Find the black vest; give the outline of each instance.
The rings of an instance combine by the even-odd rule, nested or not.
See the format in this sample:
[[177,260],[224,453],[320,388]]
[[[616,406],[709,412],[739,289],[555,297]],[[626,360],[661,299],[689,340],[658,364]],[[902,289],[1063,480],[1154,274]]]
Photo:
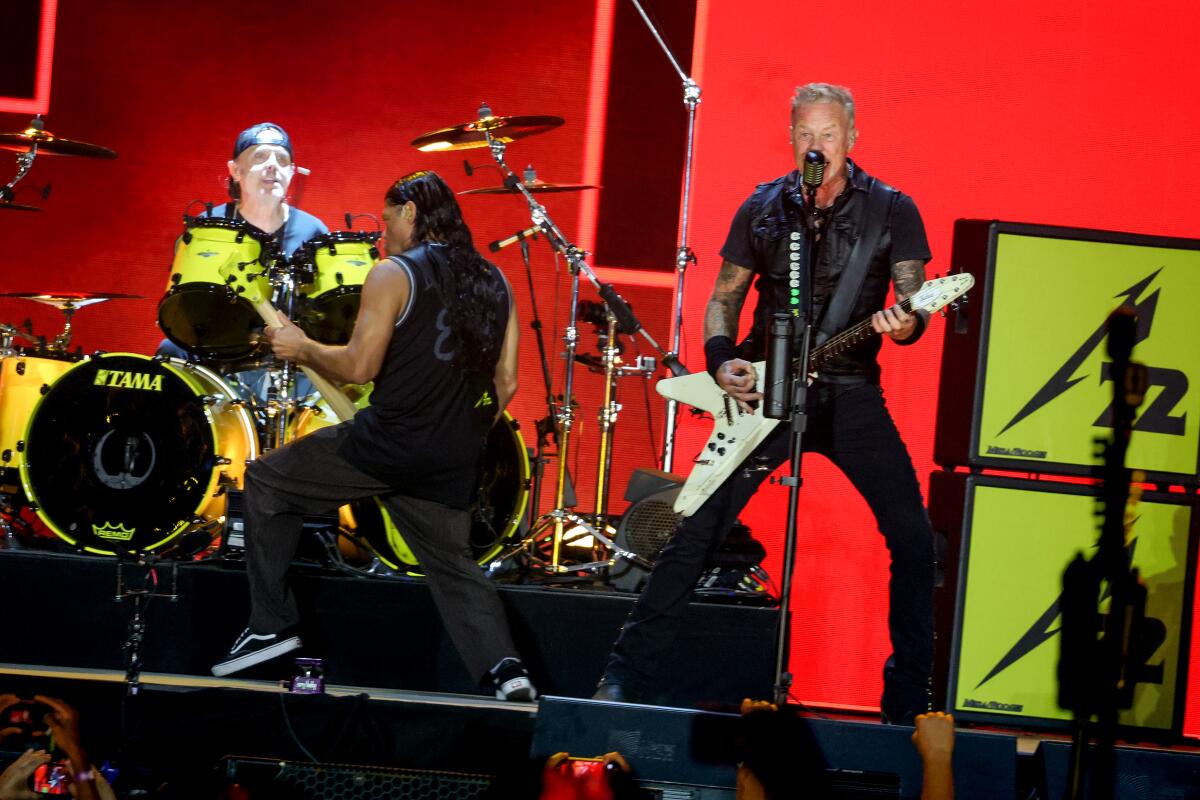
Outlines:
[[[453,364],[459,344],[450,326],[450,313],[438,290],[435,271],[447,268],[447,246],[427,242],[391,259],[409,272],[412,286],[408,307],[397,321],[370,399],[372,405],[357,414],[341,454],[367,473],[394,486],[402,494],[437,501],[456,508],[468,508],[473,501],[482,443],[497,411],[492,367],[485,373],[469,373]],[[488,264],[496,290],[501,336],[511,307],[507,286],[496,266]]]
[[[750,198],[752,235],[758,297],[751,331],[739,346],[739,356],[755,361],[765,357],[766,335],[773,313],[789,309],[795,282],[794,268],[807,269],[810,240],[803,218],[805,212],[798,170],[759,186]],[[817,266],[812,277],[814,331],[820,323],[852,251],[865,226],[868,192],[875,179],[849,161],[849,185],[836,202],[824,229]],[[891,231],[884,229],[848,320],[852,324],[883,308],[891,281]],[[878,383],[880,370],[876,359],[881,343],[877,337],[831,361],[822,372],[822,380],[842,383],[867,382]],[[878,182],[895,200],[897,190]]]

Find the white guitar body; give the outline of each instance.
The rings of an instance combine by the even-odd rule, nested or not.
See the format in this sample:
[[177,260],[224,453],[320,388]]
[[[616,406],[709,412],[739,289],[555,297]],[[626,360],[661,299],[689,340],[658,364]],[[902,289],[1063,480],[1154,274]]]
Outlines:
[[[736,401],[722,390],[706,372],[661,380],[655,388],[665,397],[709,413],[714,421],[714,426],[706,444],[694,461],[692,470],[677,497],[674,507],[675,512],[687,516],[692,515],[720,485],[770,433],[780,421],[762,416],[762,403],[751,413],[743,411]],[[762,392],[765,373],[765,361],[754,363],[758,382],[757,391]]]
[[[709,413],[713,418],[714,426],[674,504],[675,513],[691,516],[770,433],[781,421],[762,416],[762,403],[752,412],[743,412],[732,397],[726,394],[706,372],[661,380],[656,387],[660,395]],[[930,314],[941,309],[968,291],[975,281],[970,274],[961,273],[926,281],[914,295],[902,303],[906,311],[922,310]],[[866,319],[830,339],[812,352],[806,373],[811,377],[830,359],[874,335],[870,320]],[[754,363],[758,382],[757,391],[762,393],[765,376],[765,361]]]

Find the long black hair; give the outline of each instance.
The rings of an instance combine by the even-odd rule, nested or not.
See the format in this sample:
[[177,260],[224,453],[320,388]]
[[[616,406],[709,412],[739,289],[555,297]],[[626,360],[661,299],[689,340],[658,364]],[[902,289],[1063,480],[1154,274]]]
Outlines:
[[414,243],[435,242],[447,245],[448,267],[435,273],[438,289],[449,312],[451,329],[458,342],[454,363],[464,370],[489,374],[495,369],[504,335],[503,293],[498,272],[476,251],[471,233],[464,221],[454,193],[439,175],[431,171],[417,171],[401,177],[385,193],[385,202],[398,207],[410,201],[416,206],[413,235]]

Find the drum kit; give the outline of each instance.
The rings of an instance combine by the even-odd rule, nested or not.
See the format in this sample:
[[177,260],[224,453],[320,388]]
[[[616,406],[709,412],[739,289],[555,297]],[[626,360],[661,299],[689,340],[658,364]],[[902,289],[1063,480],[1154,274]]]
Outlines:
[[[70,292],[4,294],[57,307],[65,317],[63,330],[49,341],[29,329],[0,323],[0,522],[9,540],[40,526],[78,550],[105,555],[174,554],[184,533],[203,533],[202,553],[215,552],[227,523],[227,498],[242,487],[246,464],[261,453],[347,416],[330,401],[350,399],[360,407],[369,401],[370,386],[333,389],[324,396],[258,344],[264,311],[253,299],[266,297],[316,341],[336,345],[350,340],[366,275],[378,258],[378,231],[341,230],[312,239],[287,258],[272,239],[239,219],[211,215],[186,215],[157,317],[162,333],[188,356],[71,352],[72,318],[79,308],[132,295]],[[535,323],[558,466],[554,510],[537,517],[537,488],[543,453],[532,461],[516,421],[506,413],[487,437],[472,539],[473,554],[481,565],[521,562],[551,574],[598,570],[618,557],[639,558],[618,548],[606,520],[613,433],[620,407],[615,398],[618,377],[648,377],[657,369],[653,357],[622,363],[620,336],[640,333],[661,353],[624,301],[586,266],[585,253],[569,243],[534,195],[595,189],[596,186],[540,182],[530,168],[521,179],[503,161],[506,144],[556,128],[564,120],[550,116],[499,117],[483,106],[477,120],[430,132],[412,142],[427,152],[487,147],[505,178],[503,185],[466,190],[461,195],[506,194],[526,199],[535,228],[571,266],[572,286],[563,393],[552,391],[540,324]],[[581,516],[566,508],[568,451],[574,413],[573,366],[577,360],[605,376],[595,513]],[[419,572],[416,559],[381,504],[359,502],[340,510],[340,527],[357,546],[340,549],[351,562],[373,572]],[[0,147],[18,150],[18,176],[0,192],[0,208],[28,210],[12,202],[12,187],[27,173],[38,153],[113,158],[110,149],[53,136],[36,120],[22,133],[0,134]],[[576,355],[579,309],[600,335],[602,357]],[[594,282],[605,304],[580,304],[580,275]],[[563,548],[579,538],[590,542],[589,560],[570,560]],[[229,272],[235,267],[251,276],[235,291]],[[528,241],[519,235],[531,287]]]

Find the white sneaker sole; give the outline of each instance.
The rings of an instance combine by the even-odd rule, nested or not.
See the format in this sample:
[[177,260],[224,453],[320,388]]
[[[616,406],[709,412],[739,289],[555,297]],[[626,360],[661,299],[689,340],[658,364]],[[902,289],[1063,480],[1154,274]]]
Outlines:
[[267,647],[221,662],[211,668],[213,676],[222,677],[272,659],[284,654],[300,648],[302,644],[299,636],[293,636]]
[[511,679],[500,686],[496,692],[496,697],[502,700],[518,702],[532,702],[536,700],[538,695],[530,679],[525,677]]

